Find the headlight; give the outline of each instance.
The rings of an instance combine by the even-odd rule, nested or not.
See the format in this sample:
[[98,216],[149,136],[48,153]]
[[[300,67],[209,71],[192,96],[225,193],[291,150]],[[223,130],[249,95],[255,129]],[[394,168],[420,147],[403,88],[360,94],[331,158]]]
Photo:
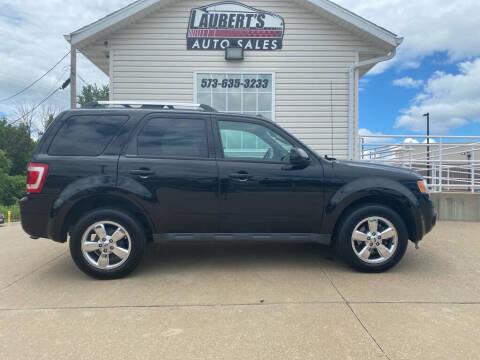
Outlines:
[[421,180],[417,182],[418,187],[421,193],[428,194],[429,190],[428,191],[428,186],[425,180]]

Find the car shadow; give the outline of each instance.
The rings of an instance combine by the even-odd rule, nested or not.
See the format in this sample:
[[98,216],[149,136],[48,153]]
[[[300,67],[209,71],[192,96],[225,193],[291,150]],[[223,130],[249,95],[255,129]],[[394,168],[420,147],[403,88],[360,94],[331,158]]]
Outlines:
[[[359,275],[363,274],[353,269],[338,256],[332,247],[313,243],[252,242],[229,242],[225,243],[213,242],[200,242],[198,243],[187,243],[149,244],[145,257],[132,276],[145,276],[145,274],[164,274],[186,272],[211,271],[248,271],[252,270],[265,271],[324,271],[328,273]],[[440,256],[427,251],[416,251],[411,243],[408,251],[401,261],[393,268],[382,274],[415,274],[419,271],[430,272],[438,269],[445,260]]]
[[256,269],[267,269],[292,268],[304,270],[310,268],[319,269],[320,265],[337,263],[341,261],[328,246],[309,243],[272,243],[250,242],[230,242],[226,243],[195,243],[163,244],[149,244],[146,255],[135,274],[139,276],[146,273],[189,271],[199,271],[207,269],[211,271],[234,270],[238,271]]
[[[128,278],[152,278],[160,276],[191,274],[202,272],[213,273],[251,271],[258,272],[297,271],[302,272],[314,271],[330,273],[349,273],[353,276],[358,273],[347,265],[341,258],[337,256],[331,247],[313,243],[249,242],[230,242],[226,243],[212,242],[201,242],[197,243],[188,243],[148,244],[146,253],[139,266]],[[53,277],[85,279],[86,275],[76,268],[70,256],[68,255],[51,264],[45,271]],[[407,254],[404,259],[387,273],[416,273],[420,269],[428,271],[432,264],[436,264],[442,259],[435,260],[429,255],[430,260],[428,265],[421,259],[416,258],[415,253]]]

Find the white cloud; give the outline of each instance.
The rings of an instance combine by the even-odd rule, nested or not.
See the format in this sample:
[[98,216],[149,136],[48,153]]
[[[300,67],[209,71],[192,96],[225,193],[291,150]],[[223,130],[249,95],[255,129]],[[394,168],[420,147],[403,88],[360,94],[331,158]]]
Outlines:
[[362,136],[372,136],[383,135],[383,134],[378,132],[376,133],[375,133],[370,130],[365,128],[361,128],[360,130],[359,128],[359,135]]
[[365,91],[370,81],[370,79],[365,77],[363,77],[359,79],[359,92],[361,92]]
[[[20,90],[41,76],[65,54],[69,51],[70,47],[63,36],[110,13],[131,2],[131,0],[89,0],[88,3],[74,0],[25,0],[20,2],[16,0],[0,0],[0,31],[1,35],[0,50],[0,99],[6,98]],[[33,104],[37,103],[44,98],[54,89],[60,86],[69,75],[69,56],[59,66],[31,89],[11,101],[0,103],[0,113],[5,113],[9,116],[14,116],[15,105],[19,102]],[[79,54],[78,61],[78,72],[87,82],[103,84],[108,83],[108,78],[84,57]],[[47,103],[66,109],[69,105],[69,89],[54,95]],[[77,81],[79,90],[83,84],[81,80]]]
[[451,74],[443,72],[437,72],[429,79],[421,93],[416,96],[409,108],[401,111],[402,115],[396,119],[395,128],[403,128],[417,132],[425,132],[426,125],[426,121],[422,114],[429,112],[431,117],[431,125],[432,133],[447,134],[449,130],[466,125],[470,121],[480,122],[480,58],[475,60],[463,62],[458,65],[459,70],[459,74]]
[[404,88],[411,89],[418,88],[422,86],[424,82],[420,79],[416,80],[410,77],[405,77],[397,79],[393,80],[393,85]]
[[[380,132],[373,132],[370,130],[365,128],[361,128],[360,130],[359,128],[359,133],[360,137],[364,137],[364,145],[383,144],[390,143],[395,141],[395,138],[383,137],[379,137],[384,135],[386,135]],[[370,136],[374,136],[375,137],[370,137]]]
[[[86,2],[74,0],[0,0],[0,31],[2,38],[0,45],[0,100],[18,91],[40,76],[69,50],[69,45],[63,38],[63,34],[69,33],[106,15],[130,3],[133,0],[90,0]],[[476,35],[480,21],[480,3],[476,0],[423,0],[411,1],[389,0],[376,1],[366,0],[335,0],[341,5],[406,38],[393,62],[376,66],[371,72],[380,72],[392,64],[397,64],[398,68],[418,67],[422,58],[438,51],[446,51],[451,61],[457,61],[472,57],[480,56],[480,43]],[[48,76],[26,93],[7,103],[0,103],[0,112],[11,114],[16,101],[31,103],[37,103],[69,76],[64,67],[70,63],[67,59]],[[78,72],[87,82],[107,83],[107,77],[86,59],[80,55],[78,62]],[[48,103],[65,108],[69,102],[68,90],[56,94]],[[451,121],[453,125],[462,125],[463,117]],[[78,88],[83,84],[79,80]],[[429,97],[428,92],[423,96]]]
[[375,23],[405,38],[404,42],[400,47],[396,58],[390,62],[377,65],[370,73],[378,73],[395,64],[401,68],[415,68],[419,66],[422,58],[438,51],[448,53],[449,60],[453,62],[480,55],[480,42],[476,36],[480,22],[480,2],[476,0],[418,0],[414,1],[392,0],[373,1],[369,0],[334,0],[339,4]]

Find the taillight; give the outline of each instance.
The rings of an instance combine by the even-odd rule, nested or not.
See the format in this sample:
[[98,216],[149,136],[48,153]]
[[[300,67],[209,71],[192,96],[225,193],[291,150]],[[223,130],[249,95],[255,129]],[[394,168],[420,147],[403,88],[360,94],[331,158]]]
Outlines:
[[27,174],[26,189],[27,193],[40,193],[46,178],[48,170],[48,164],[30,163],[28,166]]

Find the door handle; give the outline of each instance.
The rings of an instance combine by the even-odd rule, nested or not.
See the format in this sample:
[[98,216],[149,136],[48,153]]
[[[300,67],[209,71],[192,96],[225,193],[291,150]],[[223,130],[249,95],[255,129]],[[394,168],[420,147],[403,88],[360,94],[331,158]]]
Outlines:
[[142,178],[147,178],[152,175],[154,175],[154,171],[151,170],[147,168],[140,168],[142,169],[138,169],[132,170],[131,169],[130,174],[141,177]]
[[246,172],[237,172],[239,173],[235,173],[229,174],[229,178],[231,178],[231,179],[243,182],[245,182],[251,179],[251,176]]

